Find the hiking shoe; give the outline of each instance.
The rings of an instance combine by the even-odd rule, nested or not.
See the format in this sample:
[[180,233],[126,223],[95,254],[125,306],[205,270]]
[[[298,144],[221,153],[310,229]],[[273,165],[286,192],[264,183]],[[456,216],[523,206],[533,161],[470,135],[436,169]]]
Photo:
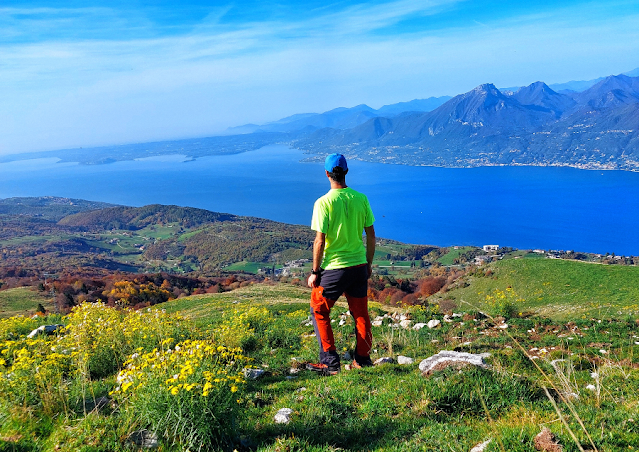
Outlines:
[[352,368],[356,369],[360,369],[366,367],[372,367],[373,363],[370,357],[371,356],[367,357],[356,356],[351,365]]
[[340,371],[340,366],[330,366],[321,363],[317,364],[311,363],[306,363],[306,369],[320,374],[326,376],[330,376],[337,375]]

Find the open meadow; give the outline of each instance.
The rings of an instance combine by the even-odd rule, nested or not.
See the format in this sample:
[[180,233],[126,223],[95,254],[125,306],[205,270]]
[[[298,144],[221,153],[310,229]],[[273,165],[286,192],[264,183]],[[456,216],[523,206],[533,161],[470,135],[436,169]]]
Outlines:
[[[389,356],[395,361],[365,369],[343,370],[337,376],[323,377],[302,369],[304,362],[316,361],[317,343],[308,315],[309,289],[282,283],[251,284],[228,292],[184,297],[138,311],[118,310],[98,304],[83,304],[66,317],[1,319],[0,325],[0,451],[111,451],[140,449],[134,442],[145,442],[161,451],[203,450],[276,451],[398,450],[466,451],[489,440],[484,451],[533,451],[535,436],[547,426],[565,450],[619,451],[639,449],[639,336],[635,306],[635,267],[617,267],[552,260],[512,259],[489,265],[423,306],[393,307],[371,302],[370,313],[380,326],[374,326],[373,360]],[[449,367],[423,376],[417,364],[444,349],[484,355],[488,367]],[[331,313],[339,353],[353,353],[355,329],[344,301],[339,301]],[[52,323],[67,325],[52,334],[26,338],[26,334],[39,325]],[[612,308],[579,307],[580,300],[609,302]],[[290,408],[289,423],[276,423],[275,415],[283,408]],[[441,300],[454,298],[457,307],[444,313]],[[411,364],[398,364],[399,356],[414,358]],[[436,320],[431,328],[414,326]],[[609,278],[618,285],[603,284]]]

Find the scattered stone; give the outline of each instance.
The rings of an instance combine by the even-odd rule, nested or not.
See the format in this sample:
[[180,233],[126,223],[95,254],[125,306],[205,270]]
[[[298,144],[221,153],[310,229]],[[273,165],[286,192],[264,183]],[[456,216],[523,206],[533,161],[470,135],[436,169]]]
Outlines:
[[588,384],[586,387],[586,389],[594,392],[595,390],[596,392],[596,386],[592,384]]
[[374,320],[375,321],[384,321],[382,320],[386,317],[382,316],[376,316]]
[[598,351],[602,354],[606,354],[609,352],[605,351],[607,350],[601,349]]
[[406,320],[410,320],[411,317],[409,315],[403,314],[401,316],[400,314],[399,320],[402,321]]
[[155,433],[145,429],[137,431],[128,436],[127,442],[141,448],[146,449],[153,449],[158,447],[159,443],[157,435]]
[[497,327],[501,329],[506,329],[510,326],[507,325],[509,324],[503,323],[497,326]]
[[88,413],[94,411],[100,412],[109,405],[111,401],[108,397],[103,396],[95,399],[91,398],[84,401],[84,410]]
[[292,367],[289,371],[290,374],[293,375],[294,375],[300,372],[302,370],[299,368]]
[[437,319],[432,319],[427,323],[427,327],[431,329],[434,328],[438,327],[441,323],[441,321]]
[[406,329],[410,328],[412,321],[407,319],[400,321],[400,326],[405,329]]
[[346,324],[346,321],[343,319],[341,319],[339,323],[339,326],[342,326]]
[[297,389],[296,388],[295,392],[302,392],[307,390],[307,388],[305,387],[301,387]]
[[437,371],[443,370],[448,367],[453,367],[459,369],[467,366],[472,365],[484,368],[490,367],[485,363],[484,358],[490,356],[490,353],[475,354],[463,352],[449,351],[444,350],[435,355],[423,360],[419,365],[420,370],[425,377]]
[[27,337],[29,338],[33,338],[38,335],[41,334],[51,334],[57,330],[57,329],[62,328],[65,326],[60,324],[59,324],[56,324],[52,325],[43,325],[35,329],[29,333]]
[[379,365],[387,363],[391,364],[395,362],[394,361],[393,358],[389,357],[381,357],[374,361],[373,365]]
[[451,316],[447,314],[443,317],[444,322],[448,323],[452,323],[453,321]]
[[275,414],[274,419],[275,423],[280,424],[286,424],[290,423],[291,419],[291,415],[293,414],[293,410],[289,408],[282,408]]
[[263,375],[266,372],[262,369],[256,368],[244,368],[243,372],[244,372],[245,379],[246,378],[250,380],[255,380]]
[[397,357],[397,360],[398,364],[403,365],[409,365],[414,363],[414,359],[412,358],[400,355],[400,356]]
[[458,313],[454,313],[453,312],[452,317],[456,318],[460,318],[463,317],[463,314]]
[[383,322],[383,320],[375,320],[372,322],[372,326],[378,327],[382,326]]
[[534,445],[536,450],[547,452],[562,452],[563,448],[557,441],[553,433],[545,426],[542,431],[534,438]]
[[428,325],[425,323],[416,323],[412,328],[413,330],[417,331]]
[[492,439],[488,439],[488,440],[478,444],[471,449],[470,452],[483,452],[490,443],[491,443]]

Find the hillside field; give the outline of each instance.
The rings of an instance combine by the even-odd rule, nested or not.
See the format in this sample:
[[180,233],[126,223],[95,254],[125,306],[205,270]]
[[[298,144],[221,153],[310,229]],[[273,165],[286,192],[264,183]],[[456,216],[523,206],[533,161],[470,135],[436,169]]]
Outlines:
[[511,288],[516,309],[520,312],[531,312],[537,315],[558,320],[572,320],[580,318],[620,318],[639,315],[639,267],[629,266],[605,265],[555,259],[521,258],[519,259],[507,259],[490,264],[466,279],[467,287],[454,289],[447,293],[438,295],[439,299],[452,298],[461,310],[476,309],[492,310],[491,301],[486,297],[492,297],[497,292]]

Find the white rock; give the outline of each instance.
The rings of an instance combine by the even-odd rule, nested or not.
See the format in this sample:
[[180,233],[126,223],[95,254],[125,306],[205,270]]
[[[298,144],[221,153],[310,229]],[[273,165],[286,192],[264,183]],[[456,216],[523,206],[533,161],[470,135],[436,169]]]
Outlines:
[[382,316],[376,316],[374,320],[375,321],[384,321],[382,320],[386,317]]
[[291,368],[289,371],[289,373],[293,375],[299,373],[300,371],[300,369],[298,368]]
[[263,375],[266,372],[262,369],[256,368],[244,368],[243,372],[244,372],[245,379],[246,378],[250,380],[255,380]]
[[414,363],[414,359],[412,358],[400,355],[400,356],[397,357],[397,360],[398,364],[403,365],[409,365]]
[[346,324],[346,321],[343,319],[341,319],[339,323],[339,326],[342,326]]
[[459,318],[463,317],[463,315],[458,313],[454,313],[453,312],[452,317],[459,317]]
[[399,320],[402,321],[407,320],[409,319],[407,315],[403,314],[401,316],[400,314]]
[[289,408],[282,408],[275,414],[274,419],[275,423],[280,424],[286,424],[290,423],[291,419],[291,415],[293,414],[293,410]]
[[406,329],[410,328],[412,321],[407,319],[400,321],[400,326],[405,329]]
[[427,323],[427,327],[432,329],[438,327],[441,323],[441,321],[437,319],[432,319]]
[[383,320],[376,320],[372,322],[372,326],[378,327],[382,326]]
[[491,443],[492,439],[488,439],[488,440],[479,444],[478,444],[471,449],[470,452],[483,452],[490,443]]
[[427,324],[425,323],[415,323],[417,324],[413,325],[412,329],[416,331],[422,329],[422,328],[427,326]]
[[58,329],[64,327],[64,325],[57,324],[55,325],[43,325],[35,329],[29,333],[28,338],[32,338],[40,334],[50,334],[54,332]]
[[607,350],[601,349],[598,351],[602,354],[606,354],[609,352],[605,351]]
[[443,318],[444,322],[449,323],[451,323],[453,321],[450,315],[446,314]]
[[391,364],[395,362],[394,361],[393,358],[389,357],[381,357],[374,361],[373,365],[378,365],[387,363]]
[[503,324],[498,325],[498,328],[503,329],[507,329],[509,326],[507,324],[503,323]]
[[465,362],[469,364],[485,368],[490,367],[485,363],[484,358],[490,356],[490,353],[475,354],[463,352],[449,351],[444,350],[422,361],[419,363],[419,369],[424,373],[428,372],[440,363],[448,361],[457,362]]
[[586,389],[592,391],[596,391],[596,386],[592,384],[590,384],[586,386]]
[[594,372],[593,372],[590,374],[591,378],[595,379],[599,377],[598,373]]

